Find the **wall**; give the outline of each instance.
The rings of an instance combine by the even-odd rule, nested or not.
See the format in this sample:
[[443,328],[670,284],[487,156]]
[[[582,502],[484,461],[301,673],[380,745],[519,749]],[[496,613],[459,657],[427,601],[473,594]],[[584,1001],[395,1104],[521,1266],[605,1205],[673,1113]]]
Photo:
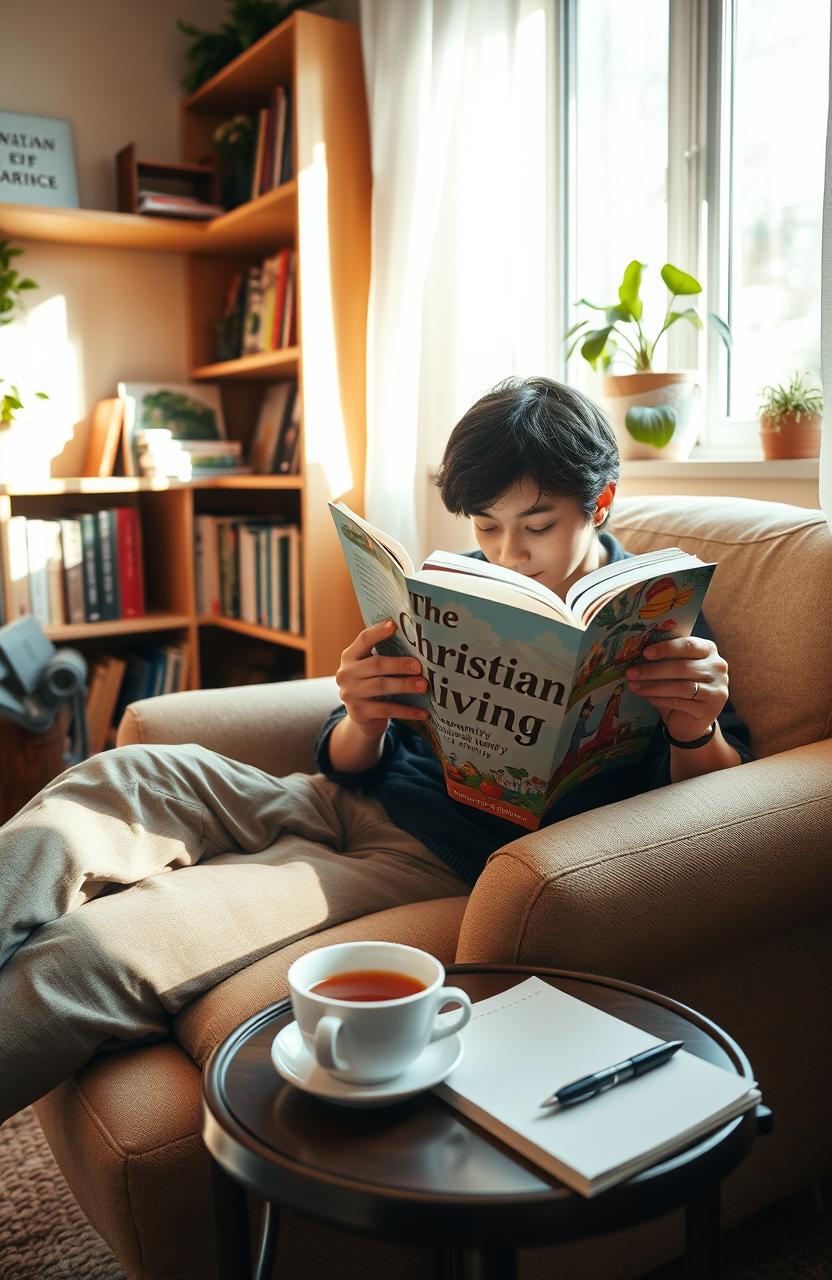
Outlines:
[[[133,140],[141,158],[179,160],[179,108],[188,39],[175,26],[179,17],[202,29],[216,30],[227,15],[229,0],[36,0],[2,6],[2,108],[72,121],[81,207],[115,210],[115,154]],[[41,288],[28,295],[27,318],[0,330],[0,375],[50,393],[49,403],[35,402],[38,439],[47,440],[54,476],[80,473],[90,414],[97,400],[114,394],[118,379],[187,381],[185,259],[179,255],[88,249],[21,241],[26,255],[18,262]],[[351,19],[356,16],[356,0],[341,0],[341,4],[315,5],[315,11]]]

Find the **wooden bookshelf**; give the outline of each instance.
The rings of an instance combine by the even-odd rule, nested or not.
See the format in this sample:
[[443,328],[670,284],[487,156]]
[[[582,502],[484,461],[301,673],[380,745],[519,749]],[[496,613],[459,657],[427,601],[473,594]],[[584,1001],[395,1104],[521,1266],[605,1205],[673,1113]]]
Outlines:
[[[208,155],[213,128],[231,114],[264,108],[276,83],[289,86],[296,178],[205,224],[92,210],[0,204],[0,238],[186,255],[190,377],[220,383],[228,433],[248,445],[262,395],[269,383],[296,377],[302,404],[299,476],[230,476],[189,483],[128,477],[56,479],[26,488],[0,487],[0,549],[5,525],[14,513],[44,518],[120,505],[136,505],[141,509],[148,613],[144,618],[50,628],[51,639],[107,652],[107,645],[126,647],[142,638],[161,643],[173,639],[187,648],[190,687],[235,683],[246,664],[272,678],[330,674],[362,623],[326,501],[339,498],[362,512],[365,439],[365,333],[370,261],[370,156],[359,30],[356,26],[298,11],[181,103],[181,161],[196,165]],[[305,632],[301,636],[232,619],[197,614],[194,572],[194,517],[199,513],[287,519],[301,527]],[[231,276],[285,247],[296,254],[297,346],[218,363],[211,358],[211,323],[222,312]]]

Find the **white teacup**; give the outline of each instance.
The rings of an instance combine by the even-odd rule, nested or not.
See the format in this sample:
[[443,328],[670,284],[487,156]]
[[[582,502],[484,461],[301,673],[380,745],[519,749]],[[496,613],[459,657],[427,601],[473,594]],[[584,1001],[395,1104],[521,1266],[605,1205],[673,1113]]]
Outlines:
[[[465,1026],[471,1015],[471,1002],[465,991],[443,985],[445,974],[442,964],[429,953],[406,945],[386,942],[349,942],[313,950],[294,962],[287,973],[293,1009],[304,1044],[317,1063],[336,1078],[359,1084],[374,1084],[395,1078],[417,1059],[428,1044],[452,1035]],[[317,984],[342,974],[404,975],[413,981],[414,993],[387,998],[341,998],[312,990]],[[437,1014],[449,1003],[460,1003],[459,1016],[437,1023]]]

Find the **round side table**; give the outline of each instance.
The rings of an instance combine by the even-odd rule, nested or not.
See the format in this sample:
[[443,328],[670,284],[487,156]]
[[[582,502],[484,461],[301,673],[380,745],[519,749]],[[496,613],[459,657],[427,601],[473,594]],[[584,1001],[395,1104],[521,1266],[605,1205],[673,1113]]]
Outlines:
[[[721,1180],[742,1161],[758,1133],[766,1130],[770,1114],[764,1106],[733,1119],[688,1148],[589,1200],[515,1156],[429,1092],[384,1109],[341,1108],[302,1093],[280,1080],[268,1056],[273,1038],[293,1017],[287,998],[248,1019],[217,1047],[206,1065],[203,1089],[203,1136],[213,1162],[216,1241],[222,1280],[251,1276],[246,1191],[265,1199],[266,1208],[255,1277],[264,1280],[271,1275],[281,1205],[342,1228],[391,1240],[436,1245],[442,1276],[461,1277],[466,1258],[479,1280],[515,1280],[517,1249],[591,1237],[642,1222],[684,1206],[689,1274],[711,1280],[719,1274],[719,1189]],[[448,966],[448,977],[477,1001],[507,989],[533,973],[571,995],[662,1038],[684,1040],[688,1051],[753,1080],[751,1068],[741,1049],[714,1023],[678,1002],[638,986],[594,975],[519,966]]]

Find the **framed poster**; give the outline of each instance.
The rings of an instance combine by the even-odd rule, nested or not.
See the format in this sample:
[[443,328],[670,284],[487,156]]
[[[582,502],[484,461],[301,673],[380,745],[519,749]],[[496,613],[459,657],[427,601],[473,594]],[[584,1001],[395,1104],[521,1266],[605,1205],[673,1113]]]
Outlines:
[[71,126],[68,120],[36,116],[0,110],[0,201],[77,209],[79,202]]
[[226,439],[226,433],[219,384],[178,384],[119,382],[117,389],[119,398],[125,403],[122,435],[124,468],[127,475],[140,475],[136,438],[136,431],[163,428],[171,431],[172,439],[182,441],[218,442]]

